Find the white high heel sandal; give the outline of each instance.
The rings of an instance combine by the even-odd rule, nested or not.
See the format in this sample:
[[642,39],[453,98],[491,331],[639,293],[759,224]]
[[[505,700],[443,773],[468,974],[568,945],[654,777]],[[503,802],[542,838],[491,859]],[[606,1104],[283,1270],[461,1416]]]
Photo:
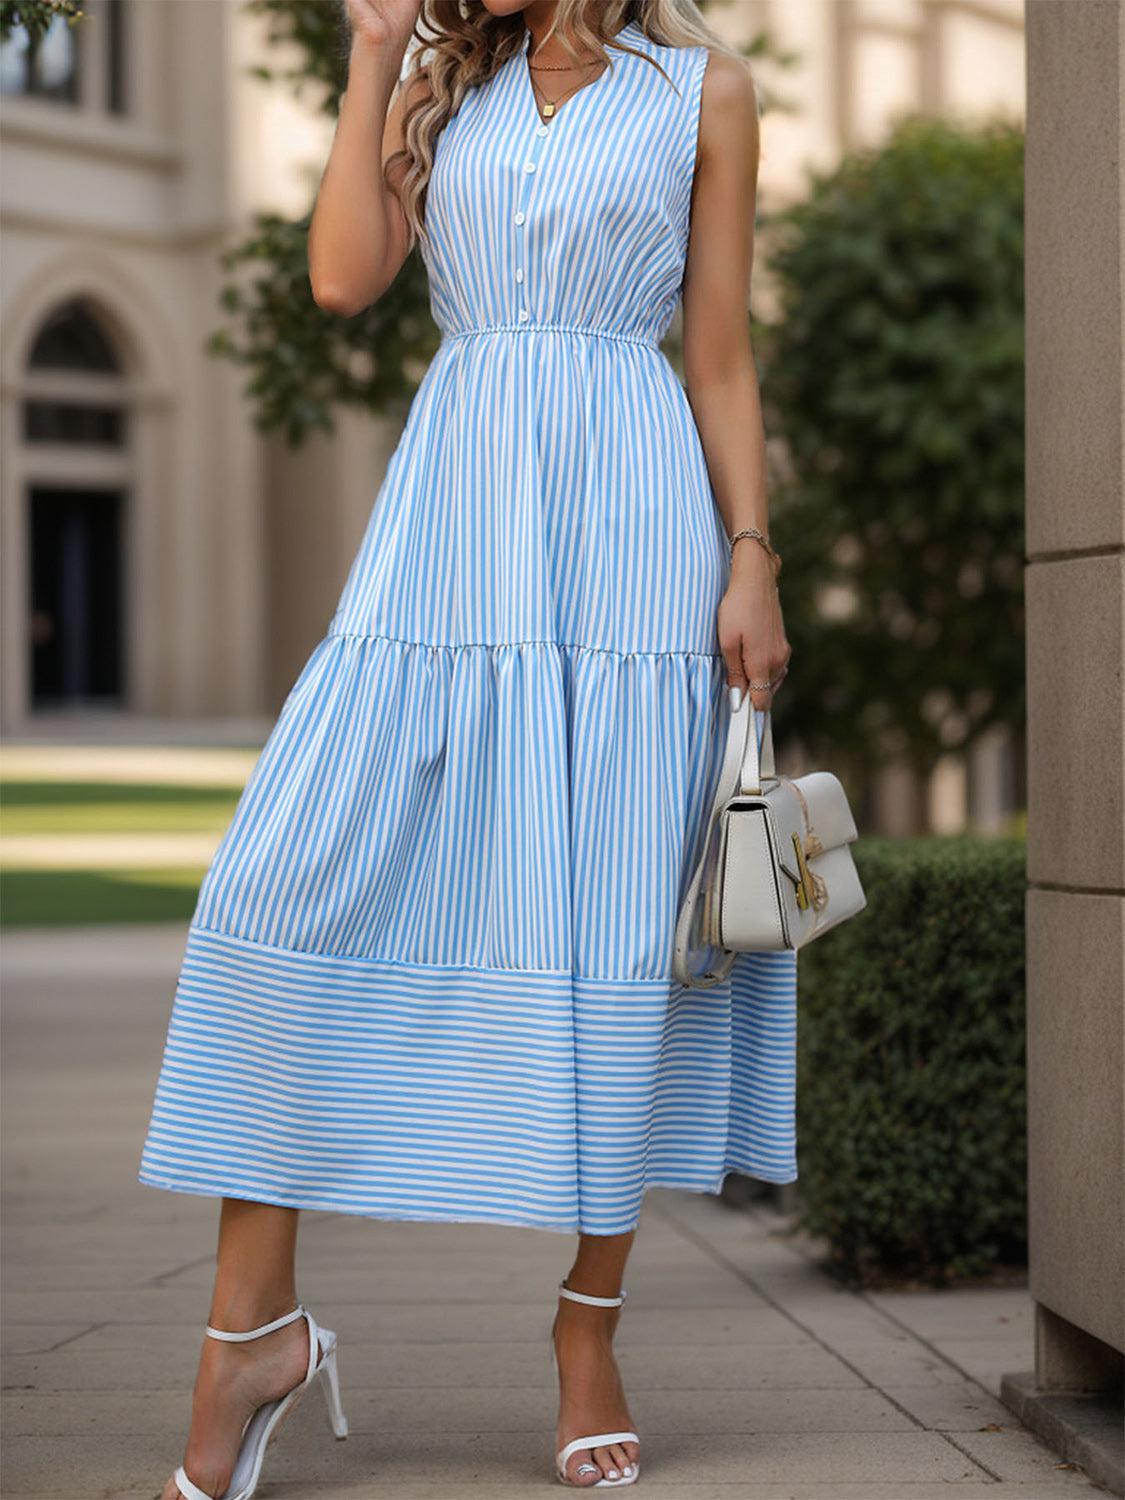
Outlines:
[[348,1425],[341,1406],[337,1368],[337,1338],[333,1331],[319,1327],[310,1313],[300,1304],[294,1311],[258,1328],[245,1332],[232,1332],[206,1327],[206,1336],[226,1342],[245,1342],[257,1339],[302,1317],[306,1319],[309,1336],[309,1359],[305,1378],[284,1396],[265,1403],[256,1410],[243,1429],[240,1447],[231,1480],[222,1497],[211,1497],[191,1481],[182,1465],[175,1471],[174,1480],[184,1500],[249,1500],[255,1493],[267,1445],[281,1421],[287,1416],[313,1381],[319,1378],[323,1386],[330,1423],[337,1440],[348,1435]]
[[[619,1487],[636,1483],[640,1470],[639,1460],[634,1460],[631,1465],[632,1472],[615,1479],[601,1477],[592,1485],[578,1485],[566,1476],[566,1465],[570,1457],[579,1450],[608,1446],[615,1443],[628,1442],[640,1443],[640,1437],[632,1430],[581,1436],[570,1441],[556,1454],[556,1471],[559,1481],[573,1488]],[[618,1307],[623,1304],[626,1294],[624,1290],[616,1297],[600,1297],[573,1291],[561,1282],[558,1289],[560,1296],[579,1302],[601,1307]],[[549,1345],[553,1365],[557,1376],[558,1364],[554,1343],[554,1324],[552,1324]],[[590,1464],[579,1465],[576,1475],[595,1470],[597,1466]]]

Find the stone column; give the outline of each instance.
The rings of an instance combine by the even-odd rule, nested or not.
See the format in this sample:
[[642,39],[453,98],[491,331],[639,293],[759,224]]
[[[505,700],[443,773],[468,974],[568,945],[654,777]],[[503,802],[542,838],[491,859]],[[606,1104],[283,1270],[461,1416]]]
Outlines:
[[[1036,1305],[1036,1372],[1021,1394],[1119,1389],[1125,1336],[1125,1166],[1123,1162],[1123,993],[1125,989],[1125,699],[1122,694],[1125,617],[1123,298],[1125,7],[1122,0],[1028,0],[1027,255],[1027,351],[1028,859],[1027,926],[1031,1289]],[[1020,1400],[1019,1382],[1009,1377],[1005,1388],[1027,1421],[1045,1427]],[[1090,1467],[1089,1453],[1071,1451]]]

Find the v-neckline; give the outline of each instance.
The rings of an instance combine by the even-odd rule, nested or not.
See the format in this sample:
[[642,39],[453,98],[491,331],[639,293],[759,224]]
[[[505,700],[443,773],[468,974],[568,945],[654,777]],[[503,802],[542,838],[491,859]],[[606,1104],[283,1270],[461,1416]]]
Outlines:
[[[546,125],[548,129],[557,124],[563,113],[582,95],[597,88],[613,70],[614,63],[612,51],[611,61],[593,81],[580,87],[556,111],[549,121],[544,120],[537,100],[528,62],[531,38],[531,30],[526,28],[521,49],[516,55],[521,75],[521,86],[528,98],[538,126]],[[629,20],[609,39],[612,43],[622,38],[636,45],[636,34],[639,30],[635,22]],[[622,54],[618,54],[618,62]]]

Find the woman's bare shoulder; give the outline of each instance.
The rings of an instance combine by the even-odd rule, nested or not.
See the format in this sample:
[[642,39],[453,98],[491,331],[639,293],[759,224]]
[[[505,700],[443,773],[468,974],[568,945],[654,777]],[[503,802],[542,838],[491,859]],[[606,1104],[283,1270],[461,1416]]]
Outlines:
[[756,155],[759,130],[759,116],[757,91],[748,63],[720,49],[709,48],[700,106],[700,148],[705,152],[737,149],[740,144]]
[[707,48],[708,57],[703,86],[703,107],[714,114],[726,116],[732,124],[749,115],[757,118],[757,94],[750,68],[745,61],[718,48]]

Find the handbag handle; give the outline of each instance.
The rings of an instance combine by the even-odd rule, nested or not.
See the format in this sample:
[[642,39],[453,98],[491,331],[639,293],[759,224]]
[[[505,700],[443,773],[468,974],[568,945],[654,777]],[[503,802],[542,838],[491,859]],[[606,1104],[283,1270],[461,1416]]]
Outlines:
[[[743,737],[743,748],[740,762],[738,789],[742,794],[760,794],[762,779],[776,779],[771,714],[769,707],[761,711],[763,720],[760,748],[758,735],[753,731],[754,710],[749,695],[745,695],[738,711],[732,710],[731,733],[734,738]],[[744,721],[739,721],[739,715],[745,715]]]
[[[739,709],[731,708],[723,759],[710,812],[703,847],[679,913],[674,941],[674,969],[683,982],[687,982],[688,936],[702,880],[708,845],[714,823],[731,794],[732,783],[736,770],[738,774],[737,791],[744,793],[760,793],[762,776],[773,777],[775,773],[770,709],[763,710],[762,744],[759,750],[758,735],[753,732],[754,714],[752,702],[748,694],[743,696]],[[692,978],[691,983],[700,988],[714,987],[729,975],[737,955],[731,952],[724,954],[717,968]],[[733,706],[733,689],[729,698]]]

